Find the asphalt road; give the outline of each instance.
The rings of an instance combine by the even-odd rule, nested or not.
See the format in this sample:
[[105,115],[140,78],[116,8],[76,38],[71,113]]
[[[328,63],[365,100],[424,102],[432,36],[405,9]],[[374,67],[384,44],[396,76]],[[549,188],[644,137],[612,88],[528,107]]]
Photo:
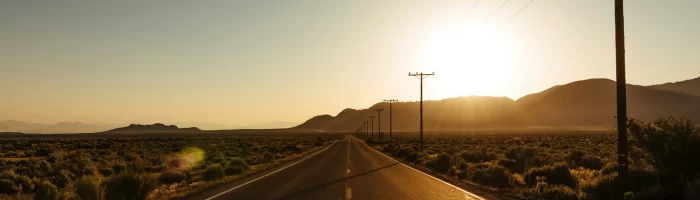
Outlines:
[[191,199],[222,200],[229,199],[301,199],[305,200],[314,199],[332,200],[353,199],[419,199],[423,200],[440,199],[468,199],[478,200],[482,198],[418,171],[400,163],[383,154],[372,149],[360,140],[347,135],[343,140],[338,141],[326,148],[307,157],[272,170],[220,187],[213,189],[192,197]]

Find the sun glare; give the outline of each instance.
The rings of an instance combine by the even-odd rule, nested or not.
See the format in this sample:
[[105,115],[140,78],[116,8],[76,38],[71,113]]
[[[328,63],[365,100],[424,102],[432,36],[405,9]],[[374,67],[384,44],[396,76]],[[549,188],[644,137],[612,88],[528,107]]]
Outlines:
[[503,96],[514,73],[514,57],[511,43],[507,38],[492,27],[480,24],[474,23],[470,24],[455,24],[435,29],[429,36],[424,63],[426,69],[433,69],[441,78],[435,79],[439,96],[446,97],[477,95],[488,95]]

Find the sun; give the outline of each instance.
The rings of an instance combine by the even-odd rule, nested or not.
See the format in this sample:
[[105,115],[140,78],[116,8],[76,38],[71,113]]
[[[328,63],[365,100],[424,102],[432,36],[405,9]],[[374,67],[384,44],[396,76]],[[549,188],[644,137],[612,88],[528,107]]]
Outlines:
[[425,53],[424,68],[433,69],[439,77],[435,78],[436,89],[440,97],[447,97],[475,95],[505,96],[506,90],[514,74],[515,59],[512,44],[506,36],[497,31],[492,27],[475,23],[468,24],[453,24],[435,29],[428,37]]

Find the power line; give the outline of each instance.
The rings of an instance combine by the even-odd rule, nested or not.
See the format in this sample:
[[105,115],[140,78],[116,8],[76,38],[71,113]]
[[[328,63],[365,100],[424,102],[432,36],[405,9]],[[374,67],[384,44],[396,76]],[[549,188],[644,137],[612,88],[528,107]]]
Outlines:
[[534,2],[534,0],[530,0],[526,5],[519,10],[507,20],[498,27],[497,30],[499,29],[506,24],[511,20],[514,18],[523,10],[529,5],[533,2]]
[[497,10],[492,13],[491,14],[487,19],[487,20],[489,19],[499,11],[500,11],[500,8],[501,10],[508,1],[509,3],[509,0],[506,0]]
[[480,0],[477,0],[466,13],[467,14],[469,14],[472,9],[477,5]]

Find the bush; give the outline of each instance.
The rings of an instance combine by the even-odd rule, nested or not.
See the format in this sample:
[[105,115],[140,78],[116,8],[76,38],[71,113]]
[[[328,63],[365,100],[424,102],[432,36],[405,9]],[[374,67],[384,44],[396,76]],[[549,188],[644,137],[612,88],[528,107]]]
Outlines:
[[696,178],[696,179],[694,182],[689,184],[685,195],[686,199],[700,199],[700,176]]
[[524,192],[524,196],[536,199],[559,200],[571,200],[582,199],[578,194],[578,193],[571,188],[565,186],[559,185],[551,185],[544,183],[539,183],[536,188],[531,189]]
[[599,176],[592,180],[587,181],[579,183],[579,187],[582,192],[586,193],[588,199],[615,199],[615,195],[616,189],[620,187],[620,183],[617,177],[617,171],[609,174],[603,174]]
[[[626,199],[639,200],[653,200],[664,199],[664,194],[662,188],[659,186],[653,186],[643,190],[639,191],[629,192],[629,196],[627,196],[627,192],[625,197]],[[698,199],[696,198],[685,198],[688,199]]]
[[64,188],[68,185],[71,184],[72,181],[75,176],[74,174],[67,170],[63,169],[58,174],[53,177],[53,183],[60,188]]
[[140,175],[132,173],[120,173],[122,174],[115,175],[105,180],[103,184],[105,188],[106,200],[122,200],[126,199],[135,200],[141,200],[145,199],[150,191],[156,187],[157,181],[154,179],[145,175]]
[[647,169],[641,169],[633,166],[628,170],[628,174],[626,182],[627,187],[632,190],[644,190],[651,186],[659,184],[659,176],[658,172]]
[[696,156],[700,154],[700,127],[695,127],[691,118],[687,117],[679,118],[670,117],[666,118],[660,118],[651,123],[645,123],[639,120],[629,119],[628,128],[633,139],[632,144],[639,146],[644,150],[649,153],[651,163],[659,173],[661,178],[661,184],[664,188],[665,198],[670,199],[679,199],[683,197],[683,190],[687,183],[695,179],[700,173],[700,162],[697,162]]
[[15,194],[21,192],[22,188],[20,185],[17,185],[13,183],[13,181],[6,179],[0,179],[0,194]]
[[409,154],[409,155],[404,158],[405,161],[410,162],[414,162],[418,161],[425,156],[425,153],[420,151],[414,151]]
[[395,151],[393,155],[396,157],[400,158],[404,158],[415,151],[412,147],[403,147],[396,151]]
[[243,168],[239,167],[228,167],[224,169],[225,175],[230,176],[240,174],[244,172],[245,170]]
[[79,198],[72,189],[73,188],[63,188],[65,189],[60,189],[58,192],[58,200],[78,200]]
[[574,150],[568,154],[567,158],[571,163],[572,164],[576,166],[579,166],[590,169],[599,170],[603,168],[604,164],[602,159],[598,157],[593,155],[589,155],[585,152],[578,150]]
[[603,160],[599,157],[591,155],[587,155],[583,157],[582,158],[581,162],[579,165],[589,169],[599,170],[603,168],[604,164]]
[[[621,187],[622,182],[618,179],[617,172],[613,171],[608,173],[603,173],[591,180],[579,182],[579,187],[581,191],[587,193],[588,196],[594,199],[613,199],[615,194],[615,189]],[[649,187],[658,184],[658,176],[655,172],[644,169],[642,169],[632,166],[628,172],[627,178],[624,183],[626,188],[631,191],[636,191],[631,194],[637,199],[651,195],[650,193]],[[611,167],[607,167],[603,169],[608,169]]]
[[171,159],[166,163],[166,167],[172,169],[178,169],[185,168],[189,166],[190,161],[184,158],[180,157],[175,157]]
[[575,178],[571,173],[567,165],[563,163],[558,163],[552,166],[551,165],[531,169],[527,172],[524,175],[525,182],[529,185],[534,186],[537,184],[537,177],[545,177],[547,183],[555,185],[563,185],[575,188],[577,184],[577,180]]
[[203,175],[203,178],[208,181],[217,180],[222,178],[226,176],[226,175],[223,168],[220,166],[209,166],[205,171]]
[[101,168],[98,170],[100,174],[104,177],[108,177],[115,173],[113,170],[114,169],[108,168]]
[[84,176],[101,177],[100,171],[93,165],[90,165],[83,168],[82,171],[81,175]]
[[518,168],[516,161],[512,159],[504,158],[502,158],[497,160],[496,164],[504,167],[510,171],[511,172],[517,172]]
[[211,162],[216,163],[222,163],[224,159],[224,158],[220,156],[216,156],[212,158],[211,161]]
[[392,153],[399,147],[395,144],[389,143],[391,144],[387,144],[383,146],[381,150],[382,150],[383,152]]
[[76,181],[75,187],[77,196],[79,196],[81,200],[105,200],[105,189],[101,186],[101,182],[98,178],[89,176],[84,176]]
[[13,183],[16,187],[20,189],[19,193],[20,192],[27,193],[32,193],[34,189],[34,182],[32,179],[25,175],[20,175],[16,174],[13,170],[9,170],[1,173],[0,174],[0,179],[4,179],[9,181]]
[[468,163],[463,160],[459,158],[455,161],[457,168],[458,169],[463,171],[467,169],[468,165]]
[[453,162],[452,155],[447,153],[440,153],[435,159],[433,163],[433,170],[440,173],[447,173],[450,168],[451,167]]
[[242,158],[234,157],[228,162],[226,166],[225,173],[227,175],[234,175],[242,173],[248,168],[247,162],[243,159]]
[[460,156],[466,161],[469,162],[474,163],[485,162],[495,160],[499,157],[495,154],[491,153],[485,148],[480,148],[480,149],[473,151],[468,151],[462,152]]
[[233,157],[235,158],[232,158],[227,162],[226,167],[237,166],[238,166],[242,167],[247,168],[248,164],[247,163],[244,159],[237,157]]
[[[527,148],[520,146],[512,148],[509,148],[505,154],[506,157],[512,159],[516,161],[517,167],[515,171],[514,172],[520,173],[524,172],[536,164],[533,164],[533,158],[535,158],[537,154],[537,149],[533,148]],[[537,161],[539,160],[535,160],[535,162]]]
[[126,165],[125,165],[121,163],[117,163],[112,166],[112,169],[114,173],[118,174],[126,170]]
[[183,172],[174,170],[169,170],[161,173],[158,179],[159,179],[160,182],[164,184],[169,184],[178,183],[183,181],[186,180],[187,177]]
[[36,184],[36,193],[34,197],[35,200],[58,200],[59,196],[57,187],[48,181],[45,180]]
[[487,185],[498,187],[511,187],[511,174],[507,172],[506,168],[499,165],[495,165],[487,163],[480,163],[478,164],[474,164],[469,166],[468,170],[468,177],[471,181]]
[[49,156],[53,151],[53,150],[46,148],[41,148],[37,150],[35,154],[37,155],[35,156],[46,157],[44,156]]
[[22,186],[22,192],[25,193],[31,193],[33,192],[35,188],[35,184],[33,180],[26,176],[22,175],[23,176],[17,176],[14,181],[15,181],[15,183],[21,186]]
[[604,166],[600,171],[601,174],[608,174],[617,173],[619,169],[618,168],[617,162],[610,162],[605,165]]
[[267,163],[271,163],[275,161],[275,156],[271,152],[267,152],[267,151],[263,153],[263,155],[262,162]]

